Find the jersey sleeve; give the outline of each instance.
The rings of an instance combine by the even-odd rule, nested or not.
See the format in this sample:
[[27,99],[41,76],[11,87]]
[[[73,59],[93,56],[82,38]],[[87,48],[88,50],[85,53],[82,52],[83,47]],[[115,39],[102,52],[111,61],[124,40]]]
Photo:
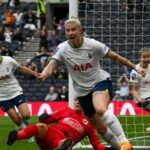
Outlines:
[[62,61],[62,55],[61,55],[63,50],[63,46],[59,45],[58,45],[55,50],[54,52],[54,56],[53,54],[52,59],[55,59],[59,61]]
[[88,135],[90,142],[95,150],[105,150],[105,145],[102,144],[95,129],[95,128],[91,125],[88,131]]
[[98,56],[102,57],[101,58],[107,54],[110,49],[109,47],[108,47],[104,44],[100,42],[93,39],[91,39],[90,43],[92,47],[91,48],[96,50],[96,52],[98,55]]
[[[58,111],[56,111],[52,113],[45,117],[47,118],[43,119],[39,119],[39,121],[43,123],[50,124],[56,122],[61,119],[67,115],[68,115],[68,113],[72,110],[70,108],[66,108]],[[39,117],[40,118],[42,115]]]
[[9,60],[10,58],[10,63],[12,64],[13,68],[12,70],[13,72],[18,69],[19,65],[19,63],[14,59],[10,57]]
[[138,73],[134,70],[132,70],[130,74],[130,82],[133,83],[138,84],[139,83],[140,77]]

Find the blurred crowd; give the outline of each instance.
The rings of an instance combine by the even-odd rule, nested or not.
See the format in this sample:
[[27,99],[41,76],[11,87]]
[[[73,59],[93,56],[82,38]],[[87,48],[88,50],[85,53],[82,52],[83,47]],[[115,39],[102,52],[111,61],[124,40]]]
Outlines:
[[[53,54],[57,45],[67,39],[66,38],[64,32],[64,20],[63,18],[59,20],[54,16],[52,21],[53,27],[53,31],[48,31],[46,27],[46,22],[45,9],[42,5],[41,1],[38,1],[38,3],[30,2],[21,2],[18,0],[8,0],[8,3],[1,3],[0,8],[0,55],[7,55],[13,57],[17,55],[18,51],[22,51],[26,43],[35,38],[35,32],[39,33],[39,48],[34,57],[27,62],[26,66],[29,68],[38,72],[41,72],[46,65]],[[65,67],[60,64],[60,66],[54,73],[52,79],[52,85],[49,84],[49,87],[45,93],[48,93],[42,98],[46,101],[64,101],[68,100],[68,86],[67,88],[68,73]],[[32,77],[28,77],[29,81],[33,79]],[[38,21],[40,21],[40,28],[38,25]],[[58,82],[60,79],[60,83]],[[56,85],[55,83],[56,80]]]
[[[38,50],[33,58],[28,61],[26,65],[29,68],[38,72],[41,72],[46,65],[53,54],[58,44],[66,40],[64,28],[64,22],[65,18],[59,19],[59,20],[54,16],[52,20],[53,30],[49,31],[47,30],[46,23],[45,9],[39,10],[37,16],[37,10],[43,8],[38,4],[32,2],[28,3],[28,2],[24,3],[17,0],[8,0],[8,2],[0,5],[0,55],[7,55],[12,56],[16,55],[17,51],[21,51],[24,47],[24,46],[29,40],[33,40],[35,37],[35,32],[39,32],[39,46]],[[42,98],[46,101],[54,101],[58,100],[61,101],[68,100],[68,89],[67,85],[68,79],[68,73],[66,69],[63,64],[60,64],[59,68],[53,73],[52,78],[52,83],[47,90],[47,95]],[[117,84],[117,88],[114,99],[119,100],[131,99],[129,85],[128,73],[123,73],[123,75],[118,79]],[[142,1],[136,1],[136,3],[131,0],[127,0],[129,1],[123,2],[120,6],[120,11],[125,11],[129,12],[129,19],[131,17],[130,12],[139,12],[138,15],[146,9],[142,7]],[[40,27],[38,27],[38,20],[40,20]],[[92,9],[91,4],[90,6],[90,1],[86,1],[89,2],[90,9]],[[58,83],[59,80],[62,84]]]
[[[29,40],[34,38],[34,34],[37,28],[37,21],[38,17],[36,17],[35,5],[34,8],[35,9],[32,9],[33,5],[30,3],[26,3],[26,5],[24,5],[18,0],[10,0],[6,3],[2,3],[0,7],[0,54],[5,55],[9,55],[13,57],[17,50],[18,51],[22,50],[25,43]],[[29,5],[30,7],[27,6]]]

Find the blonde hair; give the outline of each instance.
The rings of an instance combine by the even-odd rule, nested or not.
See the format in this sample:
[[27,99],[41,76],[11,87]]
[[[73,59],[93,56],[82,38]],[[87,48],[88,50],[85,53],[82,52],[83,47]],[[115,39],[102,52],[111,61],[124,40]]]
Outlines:
[[65,21],[65,25],[69,23],[77,24],[77,25],[81,26],[81,23],[77,17],[73,16],[71,18]]
[[146,52],[146,53],[150,52],[150,48],[148,47],[144,47],[142,48],[141,48],[139,52],[139,56],[141,56],[142,53]]

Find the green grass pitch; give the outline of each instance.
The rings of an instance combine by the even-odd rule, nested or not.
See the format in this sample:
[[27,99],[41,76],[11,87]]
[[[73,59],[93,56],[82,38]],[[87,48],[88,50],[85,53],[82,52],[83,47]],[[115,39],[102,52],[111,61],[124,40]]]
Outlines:
[[[27,141],[25,141],[27,140],[21,141],[14,143],[15,144],[11,146],[7,146],[6,144],[7,138],[9,131],[10,131],[16,128],[12,121],[11,121],[9,117],[0,117],[0,150],[40,150],[36,144],[34,141],[34,143],[30,143]],[[38,121],[37,117],[32,117],[31,119],[31,123],[36,123]]]
[[[121,116],[123,117],[119,117],[119,119],[125,131],[128,138],[130,139],[131,143],[135,145],[135,146],[139,145],[143,146],[150,146],[150,135],[148,135],[145,131],[147,127],[150,127],[150,116]],[[29,143],[29,142],[25,140],[16,142],[13,146],[7,146],[6,144],[8,133],[13,129],[15,129],[15,126],[11,120],[7,117],[0,117],[0,150],[36,150],[40,150],[34,141],[34,143]],[[32,117],[31,119],[31,123],[36,123],[38,122],[38,118],[36,117]],[[86,137],[81,143],[88,144],[87,139]],[[101,141],[103,141],[102,138]]]

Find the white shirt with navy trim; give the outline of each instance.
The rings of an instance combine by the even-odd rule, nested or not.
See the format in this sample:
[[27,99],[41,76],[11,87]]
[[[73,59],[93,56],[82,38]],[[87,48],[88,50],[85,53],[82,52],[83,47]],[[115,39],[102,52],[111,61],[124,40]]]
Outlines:
[[[133,83],[138,84],[139,88],[138,90],[138,94],[139,94],[141,98],[146,98],[150,97],[150,65],[148,65],[148,68],[146,70],[146,75],[147,76],[143,77],[138,73],[134,70],[132,70],[130,76],[130,80],[131,84]],[[139,66],[140,66],[140,64],[136,65]]]
[[71,47],[67,40],[57,46],[56,51],[52,58],[56,59],[60,61],[63,61],[66,65],[73,80],[73,85],[76,92],[78,96],[82,96],[88,94],[97,83],[106,79],[107,77],[106,73],[104,71],[103,74],[100,70],[100,65],[99,60],[107,54],[109,50],[109,47],[102,43],[93,39],[88,38],[84,37],[83,44],[78,48]]
[[19,66],[18,62],[14,59],[8,56],[2,56],[3,58],[1,63],[0,64],[0,101],[3,101],[11,99],[23,93],[22,89],[17,80],[14,74],[14,72]]

